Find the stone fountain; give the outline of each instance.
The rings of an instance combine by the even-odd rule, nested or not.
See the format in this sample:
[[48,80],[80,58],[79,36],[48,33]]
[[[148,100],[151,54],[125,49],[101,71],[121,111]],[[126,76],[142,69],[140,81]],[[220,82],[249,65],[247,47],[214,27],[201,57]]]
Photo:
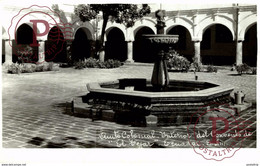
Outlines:
[[[156,12],[157,22],[157,35],[144,35],[144,37],[151,42],[153,48],[157,48],[158,53],[154,65],[151,80],[136,78],[126,78],[117,80],[110,82],[101,82],[89,83],[87,86],[89,92],[87,96],[83,98],[84,101],[89,103],[100,117],[102,119],[103,111],[112,110],[112,117],[110,120],[122,123],[145,126],[146,124],[147,117],[151,116],[156,117],[156,126],[162,126],[186,124],[194,121],[197,117],[192,114],[197,113],[199,116],[199,108],[210,103],[216,102],[220,104],[229,103],[230,101],[230,94],[234,88],[206,82],[175,80],[170,80],[169,77],[166,64],[167,58],[167,48],[178,41],[178,35],[165,35],[164,30],[165,24],[163,19],[165,12],[160,10]],[[200,111],[204,112],[205,110],[201,109]],[[193,115],[193,119],[190,118]]]
[[178,35],[169,35],[160,34],[155,35],[144,35],[144,37],[150,41],[153,47],[159,47],[157,57],[155,61],[152,75],[151,82],[155,90],[161,91],[168,87],[169,83],[169,76],[167,68],[167,64],[166,62],[168,59],[168,57],[166,53],[165,52],[165,48],[167,51],[167,47],[177,42],[178,40]]

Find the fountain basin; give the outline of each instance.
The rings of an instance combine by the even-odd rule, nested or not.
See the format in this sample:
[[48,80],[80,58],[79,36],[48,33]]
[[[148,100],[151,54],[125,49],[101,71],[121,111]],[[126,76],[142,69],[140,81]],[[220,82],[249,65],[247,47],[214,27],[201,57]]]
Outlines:
[[143,35],[143,37],[149,40],[150,40],[151,43],[154,44],[152,43],[157,44],[172,44],[177,43],[179,39],[179,35],[174,35],[158,34],[155,35],[151,34],[145,34],[147,35]]
[[191,122],[191,116],[198,111],[198,115],[206,110],[198,110],[204,106],[214,102],[220,104],[230,103],[230,94],[233,90],[233,87],[226,86],[205,82],[193,81],[171,80],[167,90],[163,91],[153,91],[153,89],[150,81],[145,79],[131,79],[127,78],[110,82],[94,83],[89,83],[87,86],[89,92],[87,99],[91,104],[102,106],[107,109],[107,108],[112,109],[115,113],[122,114],[125,112],[132,114],[133,119],[143,117],[150,115],[154,115],[158,117],[158,126],[164,126],[180,124],[187,124]]

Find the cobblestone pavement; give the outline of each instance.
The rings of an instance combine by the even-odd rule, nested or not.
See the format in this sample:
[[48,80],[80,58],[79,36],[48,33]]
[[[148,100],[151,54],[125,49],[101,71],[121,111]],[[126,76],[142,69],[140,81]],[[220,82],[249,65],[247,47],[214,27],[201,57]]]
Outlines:
[[[96,121],[92,122],[91,119],[68,115],[64,113],[67,101],[76,96],[84,95],[87,93],[86,84],[88,82],[112,80],[125,77],[150,78],[152,71],[152,66],[126,66],[116,69],[92,69],[76,70],[69,68],[54,72],[36,73],[16,75],[7,74],[3,72],[2,86],[3,90],[3,107],[2,111],[3,121],[2,127],[3,145],[4,148],[70,148],[113,147],[174,147],[178,148],[183,147],[191,147],[188,141],[187,130],[188,125],[154,128],[132,127],[104,121]],[[247,94],[246,99],[251,102],[256,102],[256,77],[251,75],[241,76],[235,76],[234,73],[226,70],[221,70],[217,73],[197,73],[199,80],[205,81],[209,81],[220,84],[226,84],[233,85],[236,90],[242,90]],[[237,145],[242,142],[242,147],[256,147],[256,109],[252,108],[243,112],[238,119],[253,122],[248,126],[252,135],[237,143]],[[194,73],[170,73],[170,79],[179,79],[194,80]],[[206,123],[198,128],[206,131],[209,127]],[[122,139],[114,138],[117,134],[121,134]],[[222,141],[229,141],[229,138],[225,137]],[[203,139],[206,142],[208,138]],[[133,137],[136,139],[128,139]]]

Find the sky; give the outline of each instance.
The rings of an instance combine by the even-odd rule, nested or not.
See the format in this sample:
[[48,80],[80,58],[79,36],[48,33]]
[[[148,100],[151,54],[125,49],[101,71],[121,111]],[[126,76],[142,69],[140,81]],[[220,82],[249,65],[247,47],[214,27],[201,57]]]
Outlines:
[[[149,4],[153,12],[161,8],[159,7],[161,6],[163,10],[171,11],[172,10],[183,10],[196,9],[211,8],[226,7],[230,7],[235,4],[228,1],[225,3],[219,3],[222,1],[216,1],[213,3],[200,3],[200,1],[196,1],[196,3],[185,3],[185,0],[181,1],[177,1],[179,2],[177,4],[176,1],[155,1],[157,2],[150,1],[153,3]],[[62,9],[66,12],[73,12],[74,8],[74,5],[85,3],[86,3],[86,1],[82,2],[83,1],[68,1],[66,0],[62,1],[58,0],[54,0],[50,3],[46,3],[46,1],[39,1],[38,0],[37,5],[47,6],[51,7],[52,4],[59,4],[60,8],[61,9]],[[25,7],[35,4],[35,1],[27,1],[29,0],[23,1],[15,1],[15,3],[10,2],[13,0],[8,1],[4,0],[1,4],[2,7],[8,6]],[[106,1],[103,3],[125,3],[124,1]],[[88,3],[102,3],[102,1],[98,0],[95,1],[91,0],[93,1],[88,1]],[[126,2],[131,3],[135,2],[136,4],[140,3],[140,1],[136,1],[130,0]],[[243,3],[239,3],[239,5],[249,5]],[[249,1],[250,4],[254,4],[255,3],[250,3],[252,1]],[[142,1],[142,3],[148,3],[143,1]],[[160,2],[162,3],[157,3]]]

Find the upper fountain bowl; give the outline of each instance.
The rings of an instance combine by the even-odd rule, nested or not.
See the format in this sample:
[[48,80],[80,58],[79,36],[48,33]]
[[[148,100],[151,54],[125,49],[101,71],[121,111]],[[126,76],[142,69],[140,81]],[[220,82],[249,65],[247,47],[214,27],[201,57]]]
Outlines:
[[178,42],[179,36],[180,35],[173,35],[157,34],[153,35],[149,34],[145,35],[142,36],[146,38],[146,39],[150,40],[151,43],[158,44],[172,44]]

